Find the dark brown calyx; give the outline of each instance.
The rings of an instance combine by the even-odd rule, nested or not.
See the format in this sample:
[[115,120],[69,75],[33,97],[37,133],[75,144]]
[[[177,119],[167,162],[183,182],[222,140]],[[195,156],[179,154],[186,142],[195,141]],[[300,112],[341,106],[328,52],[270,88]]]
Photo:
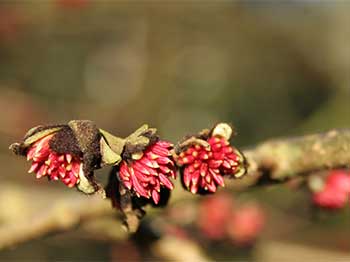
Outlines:
[[54,133],[57,132],[65,126],[66,125],[53,125],[43,126],[41,125],[30,129],[26,134],[21,142],[14,143],[10,145],[9,149],[18,155],[22,155],[25,156],[27,152],[28,147],[40,139],[46,136]]
[[159,140],[159,138],[156,134],[157,130],[154,128],[150,128],[145,124],[138,129],[133,133],[125,139],[125,146],[122,155],[123,159],[139,159],[148,146],[152,145],[153,144]]
[[82,156],[82,152],[80,148],[77,140],[74,133],[73,132],[67,125],[63,127],[57,132],[56,132],[52,138],[49,143],[51,150],[59,154],[71,153],[73,155],[81,157]]
[[87,120],[71,120],[68,124],[73,133],[79,147],[83,155],[84,169],[84,173],[87,174],[91,173],[93,170],[99,167],[101,158],[100,147],[100,142],[101,136],[99,130],[95,124],[91,121]]

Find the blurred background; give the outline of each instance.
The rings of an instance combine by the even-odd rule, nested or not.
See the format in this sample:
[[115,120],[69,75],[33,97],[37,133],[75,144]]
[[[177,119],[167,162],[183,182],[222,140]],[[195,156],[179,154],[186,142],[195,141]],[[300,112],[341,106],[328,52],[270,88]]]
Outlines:
[[[350,128],[350,1],[158,1],[28,0],[28,1],[0,1],[0,174],[2,181],[0,196],[0,225],[22,219],[41,210],[60,198],[77,194],[58,183],[49,183],[44,179],[36,181],[33,175],[26,175],[29,164],[11,154],[8,149],[9,144],[20,139],[30,127],[47,123],[64,123],[72,119],[91,119],[102,128],[120,136],[126,136],[144,123],[154,126],[165,139],[175,142],[184,136],[210,126],[219,121],[227,121],[234,125],[238,133],[233,142],[240,147],[249,147],[267,138],[300,135],[338,128]],[[173,218],[177,210],[199,210],[204,201],[193,197],[197,204],[175,203],[170,205],[165,212],[171,221],[191,221],[184,227],[166,230],[165,237],[191,239],[199,245],[209,259],[233,260],[276,261],[288,257],[295,262],[302,258],[331,257],[350,253],[350,207],[333,214],[314,212],[310,206],[308,191],[300,190],[294,191],[282,185],[236,193],[232,198],[241,205],[255,205],[264,210],[264,229],[256,241],[243,246],[228,240],[210,240],[195,226],[197,213],[185,218]],[[94,234],[78,227],[73,232],[57,234],[10,249],[0,251],[0,259],[5,261],[62,259],[66,260],[139,261],[150,259],[162,260],[160,248],[148,250],[141,240],[120,240],[113,234],[115,225],[110,218],[110,235],[98,237],[102,229],[96,225]],[[106,180],[107,170],[99,172],[100,181]]]

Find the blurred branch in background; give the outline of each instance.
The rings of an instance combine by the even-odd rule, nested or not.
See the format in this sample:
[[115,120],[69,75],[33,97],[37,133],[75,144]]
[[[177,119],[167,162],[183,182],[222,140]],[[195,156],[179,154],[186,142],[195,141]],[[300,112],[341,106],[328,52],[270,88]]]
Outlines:
[[[179,239],[175,237],[166,237],[154,245],[153,250],[154,253],[159,254],[160,257],[169,261],[199,261],[203,262],[212,261],[212,260],[208,258],[200,248],[196,242],[186,239]],[[181,252],[178,251],[181,250]]]
[[[25,190],[21,188],[7,185],[2,185],[0,195],[2,207],[0,234],[0,249],[15,245],[51,234],[72,229],[88,220],[93,220],[112,215],[112,211],[110,205],[107,201],[103,201],[100,196],[88,197],[74,194],[74,196],[64,197],[52,204],[53,200],[60,198],[59,194],[50,192],[46,190],[41,191]],[[33,211],[29,212],[29,207],[33,207]],[[33,204],[37,206],[34,209]],[[38,207],[37,203],[41,203]],[[11,208],[6,207],[11,206]]]
[[350,257],[349,253],[345,252],[337,252],[326,250],[320,248],[314,247],[306,247],[304,246],[286,242],[268,242],[263,245],[257,252],[259,257],[259,261],[271,262],[280,261],[291,262],[296,261],[349,261]]
[[[36,191],[14,187],[4,186],[0,198],[3,205],[1,217],[2,223],[0,230],[0,249],[5,248],[48,235],[55,232],[66,231],[91,221],[95,221],[102,217],[112,216],[113,211],[109,202],[102,200],[100,196],[95,197],[77,196],[70,196],[54,203],[52,199],[59,199],[59,193],[54,193],[47,191]],[[315,171],[344,167],[350,165],[350,130],[334,130],[327,133],[307,136],[266,141],[253,149],[245,150],[244,153],[247,157],[249,168],[249,174],[240,181],[235,181],[228,185],[231,188],[247,188],[252,185],[284,182],[293,177],[300,177],[305,176]],[[191,195],[182,190],[175,190],[172,201],[185,200],[190,201]],[[117,228],[114,239],[121,239],[126,238],[128,234],[122,233],[121,226]],[[6,206],[18,206],[17,211]],[[45,203],[45,205],[37,206],[38,203]],[[31,211],[25,209],[30,207]]]

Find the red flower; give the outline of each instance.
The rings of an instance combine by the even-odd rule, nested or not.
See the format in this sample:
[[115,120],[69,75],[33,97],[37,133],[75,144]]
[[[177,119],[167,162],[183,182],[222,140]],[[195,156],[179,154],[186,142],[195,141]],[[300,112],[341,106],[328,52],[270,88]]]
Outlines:
[[50,134],[38,140],[33,144],[29,148],[27,152],[27,160],[32,160],[32,164],[28,172],[30,173],[35,172],[38,179],[46,175],[49,179],[56,180],[60,180],[69,187],[74,187],[79,181],[79,173],[82,172],[82,163],[80,159],[68,153],[64,154],[59,154],[51,150],[49,143],[52,138],[55,134]]
[[345,170],[333,170],[327,178],[326,183],[331,187],[343,192],[350,193],[350,172],[346,172]]
[[342,170],[333,170],[330,174],[326,179],[324,187],[322,190],[313,194],[313,200],[314,204],[320,207],[332,209],[339,209],[344,207],[349,200],[350,196],[350,176],[346,171]]
[[1,5],[0,8],[0,42],[3,41],[10,41],[15,40],[19,33],[21,28],[24,24],[24,16],[20,13],[18,9],[12,8],[11,9],[9,4],[8,6],[10,7],[4,7],[7,5]]
[[224,138],[218,136],[214,136],[207,139],[210,146],[210,149],[199,145],[192,146],[180,154],[177,160],[178,164],[184,167],[182,174],[183,185],[194,194],[200,189],[203,189],[210,192],[215,192],[218,186],[224,186],[224,181],[223,176],[228,175],[235,175],[240,170],[240,166],[242,163],[242,156],[237,150],[230,146],[230,143]]
[[321,207],[331,209],[338,209],[343,208],[348,200],[349,197],[347,193],[343,191],[340,191],[334,188],[327,186],[321,191],[313,194],[313,201],[315,205]]
[[135,192],[138,197],[152,198],[155,204],[158,204],[160,199],[160,190],[162,186],[170,190],[174,187],[172,183],[169,179],[169,177],[176,178],[175,167],[170,151],[173,145],[165,141],[157,141],[157,142],[149,146],[143,153],[142,157],[137,160],[133,160],[129,163],[126,161],[122,161],[120,168],[120,173],[119,175],[120,179],[126,188]]
[[221,194],[215,195],[207,198],[202,201],[199,207],[199,211],[198,216],[197,223],[200,230],[207,238],[215,240],[219,240],[224,238],[226,234],[226,226],[229,221],[233,207],[232,197],[228,194]]
[[243,206],[234,212],[231,219],[227,224],[227,229],[229,237],[233,240],[234,244],[244,246],[252,244],[256,239],[264,227],[265,221],[265,215],[263,211],[260,207],[256,205],[251,204],[249,205]]

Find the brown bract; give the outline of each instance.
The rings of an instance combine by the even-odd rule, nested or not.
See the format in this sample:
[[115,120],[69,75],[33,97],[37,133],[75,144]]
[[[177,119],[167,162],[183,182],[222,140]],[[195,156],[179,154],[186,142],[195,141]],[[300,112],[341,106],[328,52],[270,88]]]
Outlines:
[[70,187],[76,186],[76,188],[85,193],[90,194],[95,192],[101,188],[94,179],[93,171],[101,166],[101,159],[100,142],[101,136],[99,131],[93,122],[86,120],[74,120],[65,125],[58,125],[38,126],[29,130],[21,142],[12,144],[10,148],[15,154],[27,156],[27,159],[32,161],[32,165],[29,171],[36,173],[38,178],[46,176],[51,180],[61,180]]

